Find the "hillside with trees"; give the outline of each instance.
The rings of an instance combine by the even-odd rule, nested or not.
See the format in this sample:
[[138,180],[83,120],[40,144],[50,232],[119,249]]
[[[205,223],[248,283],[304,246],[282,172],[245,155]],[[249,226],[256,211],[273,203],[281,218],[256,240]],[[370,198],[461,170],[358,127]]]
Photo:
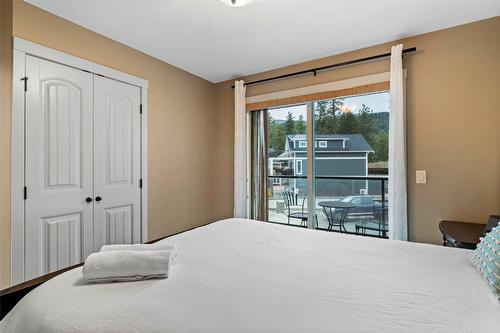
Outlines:
[[[357,133],[362,134],[369,144],[371,145],[375,152],[369,155],[369,162],[384,162],[388,160],[388,136],[389,112],[375,112],[369,107],[363,104],[356,113],[347,110],[344,104],[344,99],[335,99],[317,102],[313,104],[314,115],[316,127],[315,130],[316,134],[352,134]],[[285,121],[281,120],[279,121],[269,116],[268,132],[269,147],[273,149],[276,154],[281,154],[284,150],[287,135],[300,134],[306,134],[306,124],[301,114],[297,120],[290,111]]]

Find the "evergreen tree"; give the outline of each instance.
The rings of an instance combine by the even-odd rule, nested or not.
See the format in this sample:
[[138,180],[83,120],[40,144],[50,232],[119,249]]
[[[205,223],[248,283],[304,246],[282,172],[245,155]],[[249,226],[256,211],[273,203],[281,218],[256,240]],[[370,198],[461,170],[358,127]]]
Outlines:
[[276,149],[276,130],[277,126],[276,121],[270,114],[268,117],[268,145],[269,149]]
[[358,121],[356,116],[351,112],[342,112],[339,117],[338,122],[338,126],[337,133],[340,134],[350,134],[357,133],[358,127]]
[[274,147],[277,154],[278,155],[284,152],[285,147],[286,139],[287,136],[285,132],[285,128],[284,124],[281,124],[276,126],[275,133],[275,143]]
[[338,98],[340,99],[336,99],[332,100],[332,102],[333,112],[336,113],[341,112],[342,109],[341,108],[344,104],[344,98]]
[[388,134],[386,131],[382,130],[377,133],[374,137],[372,147],[373,148],[375,152],[374,154],[370,154],[370,162],[388,161],[388,154],[389,150],[388,143]]
[[295,130],[295,123],[293,114],[290,112],[288,112],[287,118],[284,124],[285,133],[289,135],[292,135],[296,133]]
[[343,104],[344,99],[335,99],[331,100],[320,101],[313,104],[315,123],[315,130],[317,134],[333,134],[337,133],[338,128],[338,114],[340,113],[340,109]]
[[374,126],[373,113],[372,109],[363,104],[359,111],[358,116],[357,114],[358,122],[358,132],[370,143],[372,143],[372,138],[374,130]]
[[296,134],[306,134],[306,126],[305,122],[303,118],[303,117],[302,113],[299,117],[298,121],[296,123],[295,130]]
[[331,111],[331,101],[321,101],[314,103],[315,126],[315,130],[317,134],[330,134],[335,133],[336,128],[335,123],[335,113]]

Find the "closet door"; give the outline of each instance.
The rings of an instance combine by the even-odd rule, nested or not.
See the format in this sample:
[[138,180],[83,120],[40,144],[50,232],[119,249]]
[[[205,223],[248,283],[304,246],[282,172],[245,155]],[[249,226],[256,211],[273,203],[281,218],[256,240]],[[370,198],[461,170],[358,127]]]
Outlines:
[[25,182],[27,189],[25,224],[25,250],[26,280],[84,261],[93,249],[93,202],[89,201],[93,196],[93,76],[88,73],[27,55],[26,60],[26,74],[29,79],[26,95],[26,137]]
[[141,238],[140,219],[140,144],[140,88],[114,80],[94,75],[94,136],[95,140],[94,165],[94,250],[98,251],[103,244],[127,243],[139,243]]

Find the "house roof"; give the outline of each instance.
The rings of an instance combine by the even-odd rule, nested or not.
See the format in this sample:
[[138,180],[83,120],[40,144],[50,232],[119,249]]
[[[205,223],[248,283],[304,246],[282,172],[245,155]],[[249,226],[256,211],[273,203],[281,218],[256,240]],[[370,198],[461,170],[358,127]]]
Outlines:
[[[370,152],[374,150],[371,146],[361,134],[321,134],[316,136],[316,141],[323,140],[337,140],[346,139],[346,148],[338,151],[355,151]],[[302,134],[297,134],[295,135],[288,135],[288,141],[306,140],[306,135]],[[293,145],[289,145],[290,149],[295,151],[304,149],[293,148]]]

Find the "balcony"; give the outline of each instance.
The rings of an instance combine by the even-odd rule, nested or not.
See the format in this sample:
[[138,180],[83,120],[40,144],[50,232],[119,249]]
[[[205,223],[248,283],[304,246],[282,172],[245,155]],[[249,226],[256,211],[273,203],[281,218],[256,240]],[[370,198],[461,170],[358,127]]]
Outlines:
[[[313,225],[316,229],[384,238],[387,238],[388,225],[387,220],[388,200],[388,176],[315,176],[315,189],[314,208],[315,220]],[[276,223],[305,227],[308,209],[307,204],[307,176],[276,175],[268,177],[268,221]]]

